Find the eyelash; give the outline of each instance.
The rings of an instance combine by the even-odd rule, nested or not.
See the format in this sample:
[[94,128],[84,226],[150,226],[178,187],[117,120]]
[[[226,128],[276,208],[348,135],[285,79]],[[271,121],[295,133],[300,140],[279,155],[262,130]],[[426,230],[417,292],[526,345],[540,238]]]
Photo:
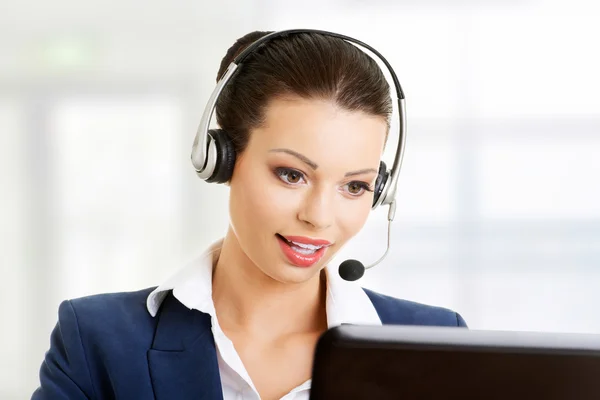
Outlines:
[[[304,173],[301,172],[295,169],[282,167],[279,167],[274,170],[276,177],[288,185],[295,186],[299,183],[293,183],[287,182],[284,178],[284,176],[290,173],[294,173],[299,175],[302,180],[306,181]],[[357,197],[361,195],[365,192],[372,192],[374,191],[368,183],[361,181],[351,181],[344,186],[348,186],[352,184],[356,184],[363,190],[358,194],[352,194],[347,192],[350,196]]]

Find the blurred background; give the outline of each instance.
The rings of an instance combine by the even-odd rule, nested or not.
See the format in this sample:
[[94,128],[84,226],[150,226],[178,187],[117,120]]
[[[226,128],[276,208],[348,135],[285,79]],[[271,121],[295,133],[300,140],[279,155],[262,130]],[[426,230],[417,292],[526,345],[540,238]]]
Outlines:
[[[300,2],[270,0],[172,1],[109,0],[1,1],[0,8],[0,260],[3,313],[0,343],[0,399],[27,399],[38,383],[38,373],[61,300],[102,292],[135,290],[159,284],[227,230],[227,187],[202,183],[195,175],[189,159],[192,142],[204,105],[214,86],[218,66],[228,47],[247,31],[307,27],[338,31],[366,41],[384,54],[396,70],[406,94],[408,118],[407,152],[399,182],[398,211],[392,232],[392,250],[384,263],[366,274],[361,284],[390,295],[456,309],[474,329],[600,332],[600,158],[600,60],[598,50],[600,5],[592,1],[514,0],[506,1],[304,0]],[[340,255],[374,262],[385,249],[387,208],[374,211],[363,232]]]

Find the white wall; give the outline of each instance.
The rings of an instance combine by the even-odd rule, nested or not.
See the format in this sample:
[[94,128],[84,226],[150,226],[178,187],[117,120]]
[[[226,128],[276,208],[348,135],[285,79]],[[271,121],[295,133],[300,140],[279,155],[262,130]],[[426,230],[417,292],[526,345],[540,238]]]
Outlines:
[[[600,333],[600,313],[595,312],[600,256],[600,162],[595,155],[600,151],[599,60],[596,53],[600,7],[591,1],[461,2],[452,7],[444,2],[306,0],[300,3],[270,0],[205,2],[76,2],[65,0],[45,4],[23,1],[3,5],[0,14],[0,176],[3,188],[0,203],[0,269],[5,279],[1,296],[7,329],[1,329],[0,399],[26,398],[37,384],[37,375],[61,299],[102,292],[132,290],[157,284],[225,231],[227,188],[198,181],[188,160],[192,139],[222,56],[235,39],[251,30],[311,27],[344,32],[372,44],[392,62],[406,93],[409,135],[398,195],[399,208],[392,232],[393,246],[388,259],[364,278],[363,285],[397,296],[453,308],[462,313],[472,328],[591,332]],[[359,257],[370,263],[385,249],[385,209],[374,212],[363,233],[338,257]]]

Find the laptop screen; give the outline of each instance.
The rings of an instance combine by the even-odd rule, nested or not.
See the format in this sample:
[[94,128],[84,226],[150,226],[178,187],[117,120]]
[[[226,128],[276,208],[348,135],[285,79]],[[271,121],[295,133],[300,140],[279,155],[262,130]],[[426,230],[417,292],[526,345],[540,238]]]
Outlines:
[[373,327],[345,325],[330,330],[321,337],[315,355],[311,399],[547,399],[600,399],[600,335],[585,335],[538,333],[469,331],[465,329],[447,328],[383,326]]

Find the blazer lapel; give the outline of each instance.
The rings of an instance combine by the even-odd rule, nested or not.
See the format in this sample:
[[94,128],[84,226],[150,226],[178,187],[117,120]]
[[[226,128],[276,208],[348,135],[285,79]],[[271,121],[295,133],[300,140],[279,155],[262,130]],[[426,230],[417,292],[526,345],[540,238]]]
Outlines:
[[150,376],[156,400],[180,399],[185,400],[189,399],[216,400],[222,400],[223,396],[214,340],[211,330],[211,323],[209,315],[196,310],[189,310],[169,293],[162,305],[159,312],[156,332],[152,347],[147,353]]

